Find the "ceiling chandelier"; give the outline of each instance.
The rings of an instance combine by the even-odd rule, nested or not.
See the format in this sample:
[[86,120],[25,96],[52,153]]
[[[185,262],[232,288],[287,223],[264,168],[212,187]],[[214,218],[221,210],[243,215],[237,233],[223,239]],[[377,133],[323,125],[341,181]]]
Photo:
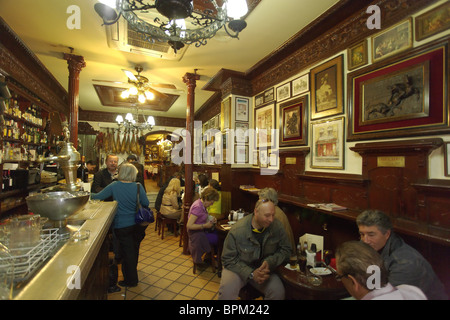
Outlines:
[[129,99],[131,97],[137,97],[137,101],[142,104],[149,100],[153,100],[155,97],[154,91],[147,86],[149,80],[145,77],[140,75],[143,69],[142,66],[137,65],[135,69],[139,73],[135,75],[131,72],[127,70],[124,70],[128,78],[128,83],[132,84],[132,87],[121,92],[121,98],[125,99]]
[[153,116],[149,116],[146,121],[142,123],[138,122],[139,120],[139,114],[137,109],[136,114],[136,121],[131,113],[127,113],[124,119],[122,115],[117,115],[116,120],[117,123],[119,127],[119,130],[123,128],[123,129],[128,130],[147,130],[151,131],[155,125],[155,121]]
[[168,42],[175,52],[180,49],[186,44],[193,44],[197,47],[207,44],[207,39],[212,38],[223,27],[228,35],[233,38],[238,38],[239,33],[246,27],[247,23],[240,19],[247,14],[248,8],[246,0],[221,0],[222,6],[217,5],[216,0],[202,0],[202,5],[206,7],[201,11],[194,8],[193,0],[101,0],[93,6],[103,20],[103,24],[108,25],[115,24],[122,16],[128,23],[129,27],[138,32],[145,41],[153,42],[157,41]]

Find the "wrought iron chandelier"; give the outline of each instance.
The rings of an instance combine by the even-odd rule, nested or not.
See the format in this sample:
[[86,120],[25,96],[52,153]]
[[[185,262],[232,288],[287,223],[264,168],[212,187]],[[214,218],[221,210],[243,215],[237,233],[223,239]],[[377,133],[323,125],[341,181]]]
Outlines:
[[123,128],[127,130],[147,130],[151,131],[155,125],[155,121],[153,116],[149,116],[146,121],[142,123],[138,122],[139,120],[139,116],[138,109],[136,113],[136,121],[131,113],[127,113],[124,119],[122,115],[117,115],[116,120],[117,123],[119,127],[119,130]]
[[[216,0],[201,0],[207,9],[202,11],[194,10],[193,0],[100,0],[93,6],[103,20],[103,25],[113,25],[122,17],[128,22],[129,27],[138,32],[143,40],[151,42],[159,41],[169,43],[175,52],[180,49],[186,44],[193,44],[197,47],[206,44],[208,39],[213,38],[222,27],[231,38],[238,38],[239,33],[246,27],[247,23],[240,19],[247,14],[248,8],[246,0],[222,0],[222,6],[217,5]],[[116,4],[111,5],[111,1]]]

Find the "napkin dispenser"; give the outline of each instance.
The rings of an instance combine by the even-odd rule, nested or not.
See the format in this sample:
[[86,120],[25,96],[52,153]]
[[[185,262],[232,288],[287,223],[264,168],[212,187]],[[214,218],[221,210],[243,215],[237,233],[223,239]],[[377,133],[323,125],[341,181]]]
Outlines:
[[304,235],[299,238],[299,243],[303,249],[303,245],[306,241],[308,245],[308,248],[306,249],[310,249],[311,244],[315,243],[317,252],[320,252],[321,255],[320,258],[323,259],[323,245],[324,239],[323,241],[323,236],[306,233]]
[[243,218],[245,214],[245,212],[241,209],[237,210],[230,210],[230,215],[229,213],[228,220],[231,221],[237,221]]

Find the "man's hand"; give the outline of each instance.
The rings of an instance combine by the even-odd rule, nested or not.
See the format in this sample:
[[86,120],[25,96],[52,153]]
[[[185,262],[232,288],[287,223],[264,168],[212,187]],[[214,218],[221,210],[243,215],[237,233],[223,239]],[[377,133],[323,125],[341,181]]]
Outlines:
[[265,282],[270,276],[270,270],[267,261],[264,261],[260,267],[254,270],[253,275],[253,280],[259,284],[261,284]]

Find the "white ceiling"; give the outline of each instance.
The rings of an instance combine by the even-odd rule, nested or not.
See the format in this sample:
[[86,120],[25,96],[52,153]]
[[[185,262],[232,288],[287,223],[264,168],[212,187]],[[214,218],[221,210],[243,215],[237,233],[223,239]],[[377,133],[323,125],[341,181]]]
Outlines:
[[[100,79],[114,81],[127,81],[122,69],[134,70],[136,63],[144,66],[143,75],[149,78],[151,82],[170,83],[186,92],[186,86],[181,78],[188,72],[193,73],[195,68],[202,77],[197,83],[194,110],[198,110],[214,93],[200,89],[222,68],[243,72],[248,70],[325,11],[335,4],[339,0],[262,0],[246,19],[248,26],[242,31],[238,40],[223,36],[223,30],[205,46],[197,47],[190,45],[181,61],[172,61],[124,52],[109,48],[107,44],[105,29],[101,24],[102,20],[94,10],[95,0],[0,0],[0,15],[42,62],[67,91],[68,85],[68,74],[67,61],[63,59],[63,53],[70,53],[69,47],[74,48],[73,54],[83,56],[86,63],[80,74],[80,89],[79,106],[84,110],[126,113],[126,109],[102,106],[93,86],[100,83],[91,80]],[[185,118],[187,97],[184,92],[167,112],[150,112],[155,116]],[[65,24],[71,13],[66,12],[69,5],[78,5],[81,10],[81,28],[77,30],[69,30]]]

